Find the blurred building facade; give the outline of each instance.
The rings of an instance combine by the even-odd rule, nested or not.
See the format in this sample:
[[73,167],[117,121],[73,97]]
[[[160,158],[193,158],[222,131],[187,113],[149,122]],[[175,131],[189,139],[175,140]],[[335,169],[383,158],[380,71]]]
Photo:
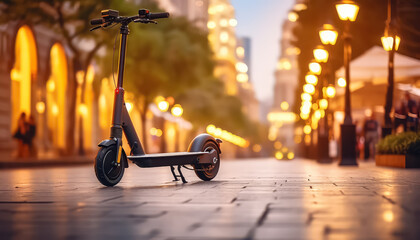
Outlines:
[[269,140],[276,142],[275,146],[285,146],[290,147],[294,145],[294,139],[295,133],[293,116],[295,116],[291,109],[294,104],[296,88],[298,83],[298,72],[297,57],[300,53],[300,50],[292,45],[292,42],[294,37],[292,31],[296,23],[294,21],[284,20],[282,27],[280,45],[280,52],[275,73],[274,98],[272,107],[268,117],[271,124],[269,132]]
[[183,16],[193,23],[199,28],[203,30],[207,31],[208,11],[210,0],[158,0],[159,6],[169,12],[174,16]]
[[[100,78],[98,74],[101,70],[94,63],[84,72],[75,70],[73,57],[60,35],[45,27],[23,22],[9,22],[0,26],[0,94],[0,153],[9,156],[17,155],[17,142],[12,138],[16,131],[19,117],[22,112],[34,117],[36,125],[35,145],[38,151],[38,157],[55,157],[67,154],[75,154],[79,148],[85,153],[93,153],[97,151],[97,143],[101,140],[109,137],[109,128],[111,123],[114,86],[111,76],[107,78]],[[236,64],[238,60],[236,53],[238,43],[234,31],[236,24],[233,6],[226,0],[160,0],[160,4],[174,15],[185,16],[198,27],[209,33],[208,37],[215,54],[216,66],[215,75],[224,81],[228,93],[240,97],[245,105],[244,110],[250,118],[258,115],[258,104],[251,84],[247,81],[243,83],[237,83],[238,70]],[[169,113],[159,111],[153,103],[147,115],[146,126],[148,145],[147,152],[174,151],[185,151],[194,135],[191,124],[181,118],[176,118]],[[142,138],[140,113],[128,91],[126,91],[126,102],[130,107],[129,111],[140,138]],[[76,89],[76,107],[72,108],[69,93],[72,89]],[[237,151],[238,147],[232,144],[223,152],[227,153]],[[70,153],[66,151],[69,144],[75,145],[75,151]],[[75,121],[70,121],[71,111],[75,112]],[[250,45],[242,45],[245,50]]]
[[[109,132],[112,116],[114,84],[110,78],[99,79],[95,73],[101,70],[93,63],[86,72],[74,70],[73,57],[64,42],[58,34],[44,27],[23,22],[9,22],[0,26],[0,51],[2,58],[0,58],[0,152],[6,160],[18,155],[17,141],[13,137],[17,131],[20,114],[25,113],[27,119],[31,116],[35,119],[36,135],[33,141],[37,151],[36,156],[43,158],[49,158],[81,152],[87,154],[96,152],[98,142],[109,137]],[[185,140],[191,138],[191,124],[181,118],[174,117],[170,114],[158,113],[152,109],[148,112],[146,125],[149,147],[148,152],[160,152],[161,141],[165,141],[165,150],[169,151],[186,150],[189,143]],[[130,100],[130,92],[126,91],[126,102],[130,104],[130,115],[141,139],[141,120],[139,111]],[[72,88],[76,88],[75,113],[75,121],[70,121],[71,111],[70,93]],[[69,152],[67,147],[71,144],[76,147],[73,152]],[[166,135],[156,134],[157,130],[165,131]],[[163,124],[158,121],[162,118],[166,119]],[[76,83],[72,80],[75,75]]]

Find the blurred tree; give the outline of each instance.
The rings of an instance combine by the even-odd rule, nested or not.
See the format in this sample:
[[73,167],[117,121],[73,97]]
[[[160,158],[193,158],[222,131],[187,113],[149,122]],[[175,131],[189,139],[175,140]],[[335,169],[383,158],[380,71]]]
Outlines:
[[[59,37],[69,49],[71,58],[69,61],[73,69],[69,76],[68,97],[69,102],[68,117],[69,123],[66,134],[67,152],[71,155],[75,149],[75,136],[73,126],[75,126],[76,116],[76,96],[77,84],[76,73],[82,71],[86,73],[88,68],[99,49],[112,40],[107,33],[103,32],[95,35],[91,34],[90,30],[89,19],[98,18],[101,10],[119,6],[123,4],[118,1],[104,0],[99,1],[91,0],[78,1],[76,0],[4,0],[0,5],[0,23],[6,23],[10,21],[21,21],[36,26],[43,26],[56,32]],[[79,151],[83,153],[83,134],[79,134]],[[81,131],[83,131],[83,126],[81,125]],[[83,84],[86,82],[84,78]]]

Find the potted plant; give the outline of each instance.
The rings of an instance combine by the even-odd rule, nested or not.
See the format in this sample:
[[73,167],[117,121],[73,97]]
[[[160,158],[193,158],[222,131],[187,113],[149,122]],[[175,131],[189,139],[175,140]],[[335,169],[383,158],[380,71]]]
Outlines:
[[407,168],[420,168],[420,134],[412,132],[405,132],[399,134],[393,135],[389,135],[383,139],[378,142],[377,149],[377,154],[375,158],[377,166],[385,166]]

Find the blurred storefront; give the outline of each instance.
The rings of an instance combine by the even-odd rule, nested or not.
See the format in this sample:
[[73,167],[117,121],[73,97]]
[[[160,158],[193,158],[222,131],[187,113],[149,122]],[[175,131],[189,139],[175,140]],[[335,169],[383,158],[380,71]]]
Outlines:
[[[114,84],[110,78],[99,79],[95,74],[99,69],[94,64],[89,66],[87,72],[73,70],[72,59],[59,37],[50,30],[37,26],[33,27],[20,23],[11,23],[0,26],[0,48],[2,57],[0,61],[0,151],[6,159],[17,155],[17,142],[13,137],[17,129],[17,124],[21,113],[25,113],[27,117],[33,116],[35,120],[36,134],[34,141],[37,151],[37,157],[46,158],[79,153],[87,154],[96,152],[98,142],[102,139],[108,138],[112,115]],[[167,134],[160,136],[151,133],[147,134],[151,152],[160,152],[162,145],[155,142],[166,141],[166,151],[186,150],[188,146],[186,139],[190,137],[191,124],[181,118],[176,118],[170,115],[164,115],[165,120],[162,130]],[[127,101],[130,105],[130,114],[140,137],[142,136],[140,115],[136,107],[130,100],[130,93],[127,92]],[[76,87],[75,120],[70,122],[70,99],[69,92],[71,87]],[[158,129],[155,125],[156,119],[162,117],[155,111],[150,111],[147,115],[147,130]],[[69,134],[73,134],[75,152],[68,152]],[[77,83],[71,83],[72,76],[76,76]],[[96,89],[94,85],[99,85]]]
[[[373,115],[382,127],[384,124],[384,108],[388,77],[388,70],[387,66],[388,58],[388,54],[382,47],[376,46],[368,50],[368,51],[351,62],[351,71],[352,76],[350,90],[352,95],[351,102],[353,117],[359,128],[363,126],[364,121],[369,117]],[[397,53],[395,53],[395,86],[393,104],[394,109],[398,109],[405,100],[405,94],[409,94],[414,100],[420,100],[420,95],[418,90],[420,87],[420,61]],[[331,102],[331,108],[335,111],[334,132],[334,136],[339,136],[339,125],[344,119],[343,111],[344,107],[344,88],[337,88],[337,93],[336,100]],[[341,67],[336,73],[336,77],[340,78],[344,76],[344,71]]]

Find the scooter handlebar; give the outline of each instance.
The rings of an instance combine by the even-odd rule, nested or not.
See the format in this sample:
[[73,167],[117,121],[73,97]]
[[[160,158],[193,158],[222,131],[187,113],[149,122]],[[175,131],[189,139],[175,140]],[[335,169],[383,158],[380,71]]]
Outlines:
[[167,12],[164,12],[160,13],[149,13],[148,15],[148,19],[153,20],[151,19],[167,18],[168,18],[170,14]]
[[101,18],[99,19],[92,19],[90,22],[91,25],[99,25],[103,23],[103,19]]

